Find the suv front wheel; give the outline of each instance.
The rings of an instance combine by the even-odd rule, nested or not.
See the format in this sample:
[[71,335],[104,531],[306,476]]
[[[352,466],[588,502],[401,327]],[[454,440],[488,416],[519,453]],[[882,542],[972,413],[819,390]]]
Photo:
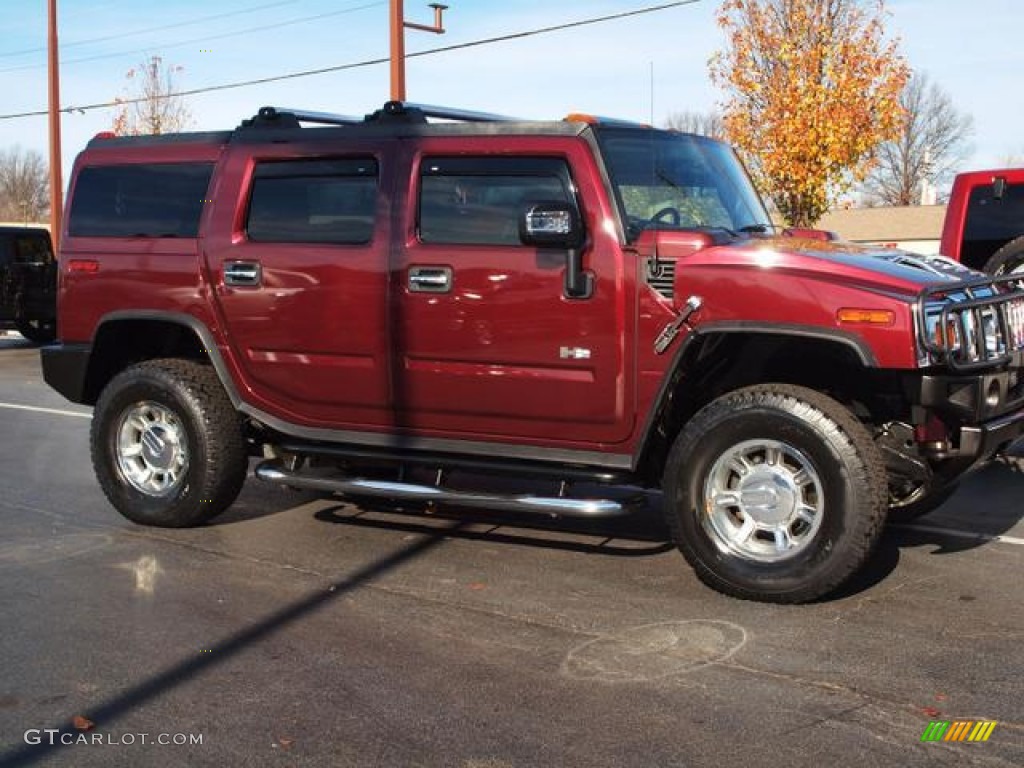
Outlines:
[[163,527],[186,527],[201,524],[225,510],[236,499],[247,474],[248,459],[242,423],[211,366],[188,360],[165,359],[148,361],[131,366],[114,377],[104,389],[95,407],[91,431],[91,452],[95,472],[106,497],[123,516],[139,524]]
[[823,596],[839,586],[866,561],[882,529],[887,509],[887,483],[883,460],[867,429],[840,403],[811,389],[781,384],[767,384],[729,392],[703,408],[685,425],[668,458],[664,482],[665,513],[676,543],[701,580],[714,589],[741,598],[783,603],[805,602]]

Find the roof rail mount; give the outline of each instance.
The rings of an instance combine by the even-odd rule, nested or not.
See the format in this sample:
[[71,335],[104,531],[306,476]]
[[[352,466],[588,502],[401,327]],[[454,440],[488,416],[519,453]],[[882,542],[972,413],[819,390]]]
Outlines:
[[324,112],[268,106],[260,107],[257,114],[251,119],[243,120],[241,127],[246,128],[258,127],[267,128],[298,128],[302,122],[330,125],[341,125],[358,124],[363,122],[363,118]]
[[408,102],[389,101],[384,104],[383,108],[366,117],[367,121],[398,120],[409,122],[425,122],[427,118],[443,119],[464,122],[515,122],[517,118],[498,114]]

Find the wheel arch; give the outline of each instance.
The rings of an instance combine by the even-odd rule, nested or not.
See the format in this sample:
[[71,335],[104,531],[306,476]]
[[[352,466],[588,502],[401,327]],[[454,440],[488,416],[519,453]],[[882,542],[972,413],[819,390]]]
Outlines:
[[[883,375],[873,353],[860,337],[840,331],[792,326],[725,324],[702,327],[690,334],[678,348],[649,411],[641,436],[637,465],[638,472],[654,484],[659,482],[672,442],[688,419],[705,405],[727,392],[746,386],[765,383],[792,384],[816,389],[848,403],[872,399]],[[894,380],[883,391],[899,386]],[[879,406],[870,402],[868,409]]]
[[121,371],[131,365],[145,360],[170,357],[203,361],[211,364],[233,405],[237,408],[241,401],[223,356],[209,327],[193,315],[178,312],[125,310],[112,312],[102,318],[94,335],[82,387],[82,403],[94,405],[106,384]]

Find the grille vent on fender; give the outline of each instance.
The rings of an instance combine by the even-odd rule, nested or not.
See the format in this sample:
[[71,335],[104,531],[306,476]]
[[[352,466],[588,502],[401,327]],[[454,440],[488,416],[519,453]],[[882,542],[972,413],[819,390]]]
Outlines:
[[663,297],[669,300],[674,298],[673,288],[675,275],[676,265],[674,261],[662,259],[656,260],[648,258],[645,269],[645,277],[648,284]]

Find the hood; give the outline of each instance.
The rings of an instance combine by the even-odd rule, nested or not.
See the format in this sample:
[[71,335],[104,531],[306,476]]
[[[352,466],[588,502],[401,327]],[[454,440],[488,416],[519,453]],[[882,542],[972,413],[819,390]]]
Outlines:
[[895,249],[889,249],[844,242],[781,237],[756,238],[710,250],[721,253],[717,261],[776,269],[810,275],[826,273],[833,279],[851,280],[908,292],[915,293],[926,287],[961,281],[983,275],[947,257],[939,255],[923,255]]

